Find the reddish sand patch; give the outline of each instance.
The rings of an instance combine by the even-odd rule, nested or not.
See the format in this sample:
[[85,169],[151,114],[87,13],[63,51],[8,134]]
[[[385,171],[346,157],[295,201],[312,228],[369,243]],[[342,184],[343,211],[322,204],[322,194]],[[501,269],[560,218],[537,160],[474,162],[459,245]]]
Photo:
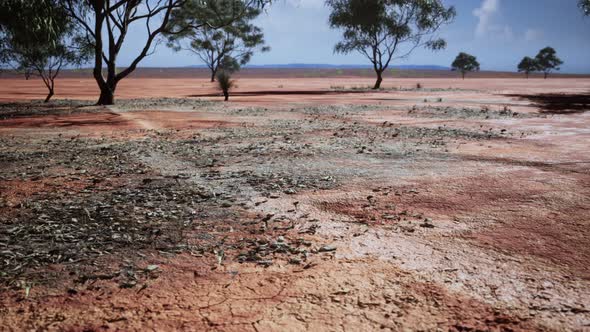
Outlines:
[[[588,161],[586,156],[588,113],[580,112],[545,118],[490,119],[486,125],[531,134],[496,140],[445,138],[446,147],[413,153],[394,168],[378,156],[349,154],[342,149],[342,165],[328,165],[318,141],[334,131],[321,129],[305,131],[306,139],[317,148],[316,160],[309,156],[310,174],[323,166],[328,173],[342,168],[362,176],[341,180],[335,189],[249,198],[261,215],[250,216],[261,229],[286,229],[285,241],[314,239],[302,264],[288,264],[279,256],[268,269],[252,264],[218,263],[213,252],[177,255],[150,252],[140,253],[142,264],[158,264],[157,271],[130,290],[111,280],[74,281],[83,276],[61,274],[56,286],[34,285],[27,298],[23,289],[5,291],[0,298],[2,323],[15,329],[91,331],[98,330],[220,330],[235,331],[298,330],[442,330],[461,331],[484,330],[542,330],[544,325],[564,329],[588,327],[588,307],[583,295],[590,277],[590,246]],[[372,78],[263,79],[243,78],[232,101],[250,105],[271,105],[280,109],[299,104],[381,104],[399,107],[397,114],[374,113],[316,117],[323,121],[389,122],[428,127],[445,124],[474,131],[481,120],[416,118],[403,115],[400,109],[440,95],[434,91],[394,91],[359,93],[328,92],[331,85],[371,84]],[[7,136],[18,133],[44,139],[41,134],[81,133],[89,135],[155,130],[205,129],[237,125],[246,118],[226,113],[160,111],[106,112],[26,117],[0,121],[0,133]],[[518,107],[535,114],[538,106],[503,93],[581,92],[590,88],[590,79],[514,80],[489,80],[419,79],[426,88],[482,89],[474,92],[443,92],[447,105],[499,105],[518,101]],[[181,97],[214,94],[213,86],[201,80],[131,79],[121,82],[119,97]],[[85,189],[87,180],[69,181],[58,178],[50,180],[0,182],[1,197],[13,207],[43,191]],[[185,186],[211,184],[204,171],[170,152],[148,163],[156,174],[184,181],[179,172],[192,173]],[[206,231],[203,237],[222,235],[229,243],[254,236],[240,230],[244,215],[236,214],[229,220],[215,217],[199,221]],[[247,164],[249,168],[264,167],[263,177],[286,172],[281,164],[291,151],[273,152],[273,144],[267,144],[274,160],[260,155],[231,155],[237,161],[260,158],[260,165]],[[96,93],[92,80],[66,79],[61,82],[65,97],[95,99]],[[0,88],[0,98],[41,98],[42,88],[26,90],[37,81],[19,81]],[[270,119],[305,119],[309,114],[294,112],[269,112]],[[353,239],[366,235],[366,239],[386,248],[359,250]],[[223,172],[234,166],[229,162],[218,170],[223,182],[247,174]],[[389,86],[413,87],[417,79],[388,80]],[[413,232],[395,229],[400,223],[412,224]],[[240,194],[251,195],[251,188],[235,188]],[[237,246],[225,252],[230,259],[237,254]],[[257,144],[262,135],[239,144]],[[205,148],[223,151],[215,141]],[[279,217],[284,217],[290,228],[281,227]],[[340,256],[358,249],[358,255]],[[341,221],[356,221],[373,227]],[[268,241],[279,240],[267,233]],[[459,256],[466,262],[452,262]],[[276,137],[283,134],[277,126]]]
[[[422,104],[424,99],[442,97],[445,103],[461,103],[465,105],[480,103],[508,103],[520,98],[512,96],[503,97],[502,94],[568,93],[566,94],[586,93],[590,88],[590,78],[555,78],[547,80],[504,79],[498,78],[489,79],[429,78],[392,78],[384,81],[383,87],[387,89],[395,88],[414,89],[419,82],[427,90],[369,92],[365,93],[345,92],[336,93],[332,90],[347,89],[370,86],[375,82],[372,77],[259,78],[253,77],[245,77],[237,80],[236,96],[229,101],[255,105],[273,105],[289,103],[298,104],[409,104]],[[222,100],[215,85],[202,78],[131,78],[121,81],[117,90],[117,99],[161,97],[180,97],[201,96],[206,99]],[[46,90],[41,80],[34,79],[30,80],[8,78],[0,80],[0,100],[9,101],[45,98]],[[94,100],[99,97],[95,80],[87,78],[64,78],[59,80],[55,98]],[[448,88],[469,90],[465,93],[454,91],[431,91],[427,89],[450,89]],[[493,96],[476,92],[477,90],[494,92]],[[216,94],[220,97],[209,97]]]
[[[149,280],[145,289],[118,289],[108,282],[100,281],[77,285],[65,285],[61,292],[33,289],[30,298],[15,302],[16,296],[4,297],[0,302],[9,312],[4,323],[14,327],[77,331],[130,330],[215,330],[222,331],[301,330],[329,330],[328,326],[343,326],[354,330],[403,329],[418,329],[431,330],[436,328],[454,331],[477,330],[503,330],[522,331],[540,328],[523,318],[500,312],[481,302],[448,292],[435,284],[420,282],[391,265],[375,260],[342,261],[338,263],[325,261],[311,269],[280,267],[265,269],[236,265],[226,266],[222,272],[213,272],[196,259],[189,256],[180,256],[163,266],[158,278]],[[33,307],[28,304],[32,301],[38,304]]]
[[17,180],[0,181],[0,198],[4,200],[6,204],[10,207],[19,205],[25,200],[30,198],[34,195],[58,190],[69,191],[79,191],[86,188],[90,183],[90,181],[84,180],[75,180],[63,181],[63,179],[57,178],[50,179],[45,177],[44,179],[23,181]]
[[76,114],[50,115],[19,117],[0,120],[0,132],[15,133],[20,131],[41,129],[58,133],[71,132],[94,136],[113,133],[155,129],[171,129],[175,130],[192,129],[207,129],[232,125],[226,121],[210,119],[206,115],[193,112],[149,111],[140,111],[120,113],[105,110],[100,112]]

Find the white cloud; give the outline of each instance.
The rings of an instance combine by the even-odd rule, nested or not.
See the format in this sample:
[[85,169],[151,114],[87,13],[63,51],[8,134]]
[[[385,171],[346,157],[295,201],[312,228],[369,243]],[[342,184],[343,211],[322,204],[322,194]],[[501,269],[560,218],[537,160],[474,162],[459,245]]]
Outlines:
[[324,2],[319,0],[287,0],[287,3],[295,7],[310,9],[318,9],[324,7]]
[[473,15],[478,18],[478,23],[476,27],[475,34],[478,38],[487,37],[494,37],[502,39],[506,41],[512,41],[514,38],[514,34],[511,26],[499,24],[495,23],[500,13],[500,0],[483,0],[481,6],[473,11]]
[[535,41],[541,39],[543,35],[543,33],[541,30],[537,29],[530,28],[526,30],[525,35],[525,40],[529,42],[531,41]]
[[499,8],[499,0],[484,0],[480,8],[478,8],[473,11],[473,15],[479,18],[478,24],[476,28],[476,36],[483,36],[492,29],[492,19],[494,15],[498,12]]

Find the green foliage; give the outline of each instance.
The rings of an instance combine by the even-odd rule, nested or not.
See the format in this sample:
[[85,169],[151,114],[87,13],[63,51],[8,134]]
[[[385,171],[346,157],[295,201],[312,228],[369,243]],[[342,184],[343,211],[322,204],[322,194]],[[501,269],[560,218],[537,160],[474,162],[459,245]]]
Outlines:
[[235,83],[231,78],[231,73],[228,72],[224,70],[220,70],[217,74],[217,82],[218,86],[222,91],[224,95],[226,102],[229,98],[229,91],[234,87]]
[[[98,104],[113,104],[115,91],[118,83],[132,73],[143,59],[153,53],[159,37],[165,33],[171,35],[176,34],[180,35],[190,30],[211,26],[210,20],[202,21],[197,13],[209,9],[210,0],[60,0],[66,10],[67,15],[77,23],[80,30],[86,32],[94,47],[94,77],[101,91]],[[117,61],[120,51],[125,48],[127,33],[133,29],[144,29],[145,40],[141,41],[133,59],[128,66],[117,72]],[[263,6],[271,0],[239,0],[247,6]],[[171,26],[172,12],[177,12],[186,19],[179,20],[184,24]],[[211,12],[214,20],[223,8],[216,7]],[[106,67],[106,78],[103,74],[103,67]]]
[[[262,9],[258,3],[245,2],[240,0],[216,0],[204,2],[197,0],[191,0],[182,8],[176,9],[172,15],[169,30],[181,32],[167,35],[168,45],[177,51],[186,50],[193,52],[208,66],[212,74],[211,79],[214,80],[216,72],[221,68],[227,71],[235,72],[242,66],[249,62],[255,51],[267,52],[271,49],[265,45],[264,36],[261,29],[250,22],[260,15]],[[193,26],[193,28],[182,29],[187,26]]]
[[539,51],[535,58],[535,60],[538,66],[538,70],[544,72],[546,78],[551,71],[556,70],[560,70],[560,66],[563,64],[563,61],[557,57],[555,49],[551,47],[546,47]]
[[579,6],[582,11],[586,16],[590,16],[590,0],[579,0]]
[[451,66],[452,70],[461,72],[464,79],[466,73],[469,72],[480,71],[480,65],[476,57],[466,53],[462,52],[456,57]]
[[524,72],[528,78],[529,74],[532,72],[539,70],[539,66],[536,60],[527,56],[525,56],[518,65],[518,71],[520,72]]
[[57,1],[45,0],[2,0],[0,3],[0,31],[3,35],[3,39],[4,43],[8,43],[6,34],[16,35],[21,40],[25,40],[31,43],[35,42],[45,45],[50,44],[59,38],[67,28],[65,22],[64,14],[62,8],[57,5]]
[[388,67],[392,60],[408,56],[416,47],[423,46],[435,50],[446,48],[446,42],[442,39],[433,38],[433,34],[444,24],[450,23],[456,15],[454,7],[445,7],[440,0],[326,0],[327,5],[332,9],[329,21],[332,28],[341,29],[343,33],[343,40],[335,46],[335,52],[341,53],[360,52],[372,63],[378,78],[374,88],[379,88],[382,78],[382,74]]
[[79,65],[89,60],[90,47],[85,36],[78,34],[73,24],[65,14],[58,0],[32,0],[25,3],[21,0],[6,0],[0,4],[0,58],[4,64],[7,64],[25,73],[27,77],[32,73],[39,74],[49,91],[46,101],[50,99],[54,92],[54,81],[63,66],[74,65]]

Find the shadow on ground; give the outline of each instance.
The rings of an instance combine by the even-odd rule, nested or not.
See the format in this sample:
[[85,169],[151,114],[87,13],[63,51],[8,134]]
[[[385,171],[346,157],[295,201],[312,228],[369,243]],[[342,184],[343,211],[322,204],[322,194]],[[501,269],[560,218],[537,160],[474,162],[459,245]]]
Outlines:
[[87,101],[79,101],[63,99],[56,99],[47,103],[37,100],[18,102],[0,102],[0,120],[19,117],[24,117],[42,115],[59,115],[65,113],[73,113],[87,106],[93,106],[93,104]]
[[590,93],[584,94],[537,94],[533,95],[523,94],[509,94],[507,96],[524,100],[528,100],[534,103],[538,107],[540,108],[540,113],[549,114],[572,114],[583,113],[590,110]]
[[[277,90],[255,91],[232,92],[230,96],[256,96],[279,95],[335,95],[357,93],[365,93],[368,91],[360,89],[358,90],[351,89],[349,90],[283,90],[285,91]],[[195,98],[201,97],[217,97],[221,95],[221,93],[206,93],[204,94],[198,94],[187,96]],[[382,90],[371,90],[371,92],[382,92]]]

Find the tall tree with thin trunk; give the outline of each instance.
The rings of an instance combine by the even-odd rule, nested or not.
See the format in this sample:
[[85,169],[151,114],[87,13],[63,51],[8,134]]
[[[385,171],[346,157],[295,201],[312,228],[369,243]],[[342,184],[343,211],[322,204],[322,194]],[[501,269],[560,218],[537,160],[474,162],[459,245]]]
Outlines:
[[[2,45],[0,49],[0,58],[4,63],[8,64],[18,71],[23,72],[27,80],[32,75],[38,75],[49,90],[45,102],[49,101],[55,93],[55,80],[64,66],[80,65],[89,60],[90,51],[85,39],[77,33],[75,27],[64,13],[57,0],[32,0],[25,2],[18,0],[6,0],[0,4],[0,38]],[[52,20],[40,20],[34,26],[29,23],[35,20],[36,16],[52,17]]]
[[475,72],[480,70],[480,65],[475,56],[462,52],[461,51],[452,64],[451,67],[453,71],[457,71],[461,72],[463,80],[467,72]]
[[518,65],[518,72],[524,72],[526,76],[527,80],[529,78],[529,74],[538,70],[538,65],[535,59],[525,56]]
[[[186,50],[195,54],[206,64],[211,73],[211,82],[215,82],[216,74],[224,63],[230,60],[235,60],[235,64],[239,67],[248,63],[253,55],[257,51],[265,52],[271,50],[265,44],[263,31],[251,22],[261,14],[261,8],[249,5],[239,0],[214,0],[208,2],[204,9],[193,5],[174,11],[171,18],[170,30],[178,30],[187,25],[187,18],[200,21],[203,27],[194,29],[187,29],[180,33],[168,35],[168,45],[177,51]],[[235,13],[241,13],[238,17]],[[199,0],[190,0],[194,2]]]
[[[153,53],[159,37],[165,32],[170,34],[181,33],[188,29],[197,29],[210,24],[196,19],[186,19],[186,25],[176,30],[169,30],[169,24],[173,10],[184,10],[189,3],[200,8],[206,8],[208,0],[191,1],[187,0],[62,0],[69,16],[85,31],[89,40],[94,46],[94,64],[93,75],[100,89],[99,105],[109,105],[115,103],[115,92],[119,82],[130,75],[144,58]],[[142,48],[136,51],[129,65],[119,70],[117,66],[119,56],[125,45],[126,38],[130,29],[135,28],[139,29],[143,27],[145,35]],[[241,0],[252,6],[263,6],[268,0]],[[106,76],[102,71],[106,66]]]
[[[86,33],[90,41],[94,46],[94,64],[93,75],[100,90],[100,96],[97,103],[101,105],[109,105],[115,103],[115,93],[118,83],[134,71],[142,60],[150,54],[158,36],[166,29],[172,11],[182,6],[184,0],[64,0],[64,5],[68,14]],[[117,59],[123,47],[129,30],[134,26],[144,26],[146,36],[143,47],[137,51],[129,66],[119,71],[117,69]],[[103,67],[106,67],[106,77],[103,73]]]
[[335,52],[345,54],[356,51],[365,56],[372,64],[377,77],[374,89],[379,89],[383,80],[383,74],[393,60],[407,57],[415,49],[422,46],[435,50],[446,48],[446,43],[443,39],[437,38],[434,35],[442,25],[450,23],[456,15],[454,7],[445,7],[440,0],[327,0],[326,4],[332,9],[329,19],[330,27],[343,30],[343,40],[335,46]]

